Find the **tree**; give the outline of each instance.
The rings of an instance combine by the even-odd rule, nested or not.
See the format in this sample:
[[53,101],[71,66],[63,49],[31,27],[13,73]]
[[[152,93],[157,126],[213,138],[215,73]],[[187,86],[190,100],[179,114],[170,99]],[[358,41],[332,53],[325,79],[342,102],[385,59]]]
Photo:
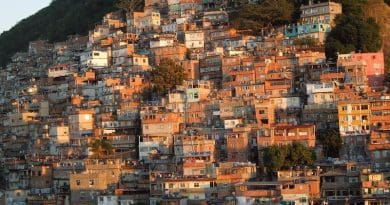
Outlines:
[[365,18],[363,10],[366,0],[338,0],[343,6],[343,14],[339,15],[336,19],[336,26],[332,29],[327,38],[325,44],[325,49],[326,55],[328,59],[334,59],[337,57],[337,53],[349,53],[353,51],[358,52],[376,52],[382,48],[382,42],[380,32],[380,26],[376,23],[374,19],[370,18]]
[[287,153],[285,165],[283,166],[287,167],[303,165],[312,165],[314,160],[314,157],[313,152],[302,144],[297,142],[293,142],[292,144],[287,146],[288,153]]
[[315,157],[314,153],[310,149],[306,147],[302,144],[297,142],[291,143],[293,144],[279,146],[275,145],[265,148],[263,154],[263,158],[264,166],[268,169],[270,174],[275,172],[283,168],[287,168],[295,166],[310,166],[313,164]]
[[289,0],[264,0],[257,4],[246,4],[240,7],[236,12],[232,12],[230,16],[232,26],[238,29],[249,29],[256,33],[258,33],[262,28],[266,27],[275,26],[279,26],[283,25],[292,21],[294,12],[294,4]]
[[267,22],[272,22],[272,24],[276,26],[280,26],[285,24],[291,22],[294,12],[294,5],[291,1],[287,0],[265,0],[259,4],[262,6],[263,18],[263,20]]
[[341,146],[342,148],[342,141],[338,130],[336,129],[332,129],[328,130],[323,130],[318,132],[318,138],[322,146],[323,151],[323,155],[326,157],[330,157],[335,158],[339,157]]
[[144,6],[144,1],[142,0],[118,0],[118,2],[114,5],[118,8],[127,12],[128,13],[133,13],[135,11],[142,11]]
[[33,15],[19,22],[9,30],[0,34],[0,67],[5,65],[10,61],[10,57],[17,52],[26,51],[30,41],[39,40],[48,40],[51,42],[57,42],[66,40],[69,35],[79,34],[82,35],[87,35],[89,30],[93,29],[97,22],[100,22],[103,16],[107,13],[115,10],[114,5],[114,0],[55,0],[47,7],[42,9]]
[[158,93],[163,94],[165,94],[168,90],[172,90],[177,85],[181,85],[186,78],[186,74],[181,66],[175,63],[173,60],[169,59],[162,59],[159,65],[155,68],[150,71],[150,75],[151,81],[157,89]]
[[276,145],[275,145],[265,148],[263,156],[263,161],[266,168],[267,166],[267,169],[273,172],[277,171],[278,170],[285,164],[285,160],[287,153],[286,154],[286,149],[284,149]]
[[103,155],[107,155],[106,156],[113,153],[113,149],[112,145],[110,141],[104,138],[100,139],[97,139],[95,140],[90,144],[91,150],[94,154],[97,154],[97,157],[100,158],[102,154]]
[[341,3],[342,5],[342,11],[344,15],[351,16],[361,16],[363,11],[363,5],[368,1],[366,0],[337,0],[334,2]]
[[342,53],[349,53],[353,51],[360,52],[376,52],[381,49],[382,43],[380,33],[380,27],[371,19],[364,20],[355,16],[349,16],[341,15],[336,20],[336,26],[330,33],[326,40],[325,46],[326,54],[328,58],[336,58],[337,52]]

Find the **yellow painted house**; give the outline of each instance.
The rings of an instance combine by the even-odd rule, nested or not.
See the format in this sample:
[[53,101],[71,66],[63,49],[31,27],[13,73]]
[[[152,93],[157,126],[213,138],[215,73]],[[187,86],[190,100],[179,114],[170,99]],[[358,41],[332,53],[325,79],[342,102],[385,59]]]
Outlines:
[[338,103],[338,111],[339,125],[339,129],[341,136],[357,135],[368,134],[370,133],[371,115],[370,117],[370,105],[369,101],[359,100],[361,101],[356,101],[342,102]]

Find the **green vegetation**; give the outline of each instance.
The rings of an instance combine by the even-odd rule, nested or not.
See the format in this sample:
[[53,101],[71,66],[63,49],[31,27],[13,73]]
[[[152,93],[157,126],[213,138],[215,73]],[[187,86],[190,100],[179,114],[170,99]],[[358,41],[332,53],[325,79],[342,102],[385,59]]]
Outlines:
[[154,85],[157,90],[158,93],[163,94],[167,93],[167,91],[174,89],[176,85],[181,85],[186,78],[186,74],[181,66],[175,63],[173,60],[169,59],[162,59],[160,63],[156,68],[152,69],[150,73],[151,81]]
[[342,148],[342,141],[338,130],[336,129],[333,129],[329,130],[323,130],[322,132],[318,132],[318,138],[322,146],[323,152],[324,157],[330,157],[335,158],[339,157],[341,146]]
[[6,65],[9,61],[10,57],[19,51],[26,50],[30,41],[39,40],[48,40],[52,42],[56,42],[66,40],[67,36],[75,34],[86,35],[103,16],[107,13],[117,9],[113,6],[116,0],[54,0],[49,6],[41,10],[35,14],[21,21],[8,31],[4,32],[0,36],[0,66]]
[[142,11],[144,6],[144,0],[118,0],[118,1],[115,5],[116,7],[129,13],[131,13],[135,11]]
[[364,3],[363,11],[365,19],[372,18],[374,19],[376,23],[380,25],[381,29],[381,36],[383,40],[383,46],[382,50],[384,53],[384,55],[386,63],[386,72],[389,78],[390,76],[390,41],[386,40],[390,38],[390,29],[388,29],[390,24],[390,18],[388,18],[390,15],[390,2],[389,0],[385,1],[381,0],[367,0],[365,4]]
[[326,41],[326,54],[328,58],[335,58],[338,53],[349,53],[353,51],[360,52],[376,52],[381,49],[382,43],[380,33],[380,29],[379,25],[374,22],[371,18],[367,20],[353,16],[340,15],[336,20],[337,23],[335,28],[331,31]]
[[282,168],[288,168],[294,166],[311,166],[315,160],[315,156],[313,152],[302,144],[294,142],[293,144],[280,146],[275,145],[265,148],[263,158],[264,165],[270,172],[274,172]]
[[[327,38],[325,45],[326,54],[328,58],[335,58],[338,53],[349,53],[353,51],[360,52],[377,52],[382,46],[380,31],[380,27],[374,19],[365,17],[363,12],[370,3],[366,0],[334,0],[343,4],[343,14],[336,17],[336,25]],[[246,4],[242,6],[237,10],[233,11],[230,16],[231,24],[234,28],[246,30],[247,29],[252,30],[256,35],[263,29],[269,29],[298,21],[300,13],[299,7],[303,4],[308,4],[308,0],[262,0],[255,4]],[[299,41],[296,45],[303,45],[312,46],[312,41]]]
[[99,158],[101,158],[101,154],[102,155],[108,156],[108,155],[113,153],[113,148],[111,143],[109,140],[102,138],[104,139],[98,139],[94,141],[90,144],[91,150]]
[[[250,4],[248,3],[243,5],[237,10],[233,10],[230,15],[231,23],[234,28],[241,29],[249,29],[256,33],[258,33],[263,28],[269,29],[291,23],[297,23],[300,17],[300,9],[301,5],[307,5],[309,2],[309,0],[261,0],[255,4]],[[318,0],[317,2],[325,2],[328,0]]]
[[376,52],[381,49],[382,43],[380,33],[380,26],[371,18],[364,18],[364,14],[363,12],[365,0],[338,0],[343,6],[343,14],[339,15],[336,19],[336,26],[332,30],[326,40],[325,46],[325,50],[327,58],[331,59],[335,59],[338,53],[349,53],[353,51],[360,52]]
[[280,26],[290,22],[293,20],[295,10],[294,7],[294,3],[290,0],[264,0],[256,4],[248,4],[244,5],[230,15],[231,21],[231,25],[235,28],[244,30],[249,29],[256,33],[258,33],[261,29],[265,27]]

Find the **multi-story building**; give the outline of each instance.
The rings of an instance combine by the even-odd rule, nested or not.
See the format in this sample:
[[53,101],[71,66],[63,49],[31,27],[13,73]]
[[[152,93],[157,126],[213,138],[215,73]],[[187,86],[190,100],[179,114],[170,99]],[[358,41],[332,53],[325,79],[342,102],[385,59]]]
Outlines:
[[308,104],[310,105],[305,105],[303,110],[302,111],[302,123],[304,123],[315,124],[316,130],[339,129],[338,120],[338,110],[336,105],[334,104]]
[[270,101],[268,100],[259,100],[259,101],[255,103],[255,107],[256,117],[257,123],[260,128],[269,128],[276,122],[275,119],[275,105],[270,103]]
[[94,132],[94,124],[95,122],[94,117],[95,111],[93,110],[79,110],[74,112],[74,114],[70,114],[69,117],[69,125],[70,143],[73,145],[77,146],[86,145],[87,137],[92,137]]
[[307,98],[308,104],[325,104],[332,103],[334,102],[333,91],[334,86],[333,83],[323,83],[319,84],[306,84],[306,93],[308,96],[308,100]]
[[387,173],[379,172],[373,172],[369,169],[365,169],[361,171],[360,178],[361,184],[362,182],[361,189],[362,199],[366,205],[367,204],[371,205],[374,204],[385,204],[390,202],[389,181],[385,178]]
[[315,22],[317,23],[307,23],[289,26],[285,28],[285,35],[288,37],[301,39],[310,38],[314,39],[317,43],[323,44],[325,41],[327,36],[331,30],[331,25],[328,23],[319,23]]
[[188,163],[192,162],[195,163],[198,161],[207,162],[214,162],[216,154],[215,147],[215,140],[208,136],[201,135],[197,135],[183,136],[177,135],[179,136],[175,136],[174,146],[174,150],[175,156],[180,163],[180,161]]
[[265,90],[267,95],[274,97],[281,97],[286,95],[289,93],[291,93],[292,85],[293,74],[292,69],[287,68],[282,66],[277,63],[269,63],[266,68],[267,70],[265,86]]
[[370,110],[370,105],[369,101],[362,100],[360,101],[349,101],[339,102],[338,107],[339,129],[341,136],[356,135],[364,135],[370,133],[371,117]]
[[114,189],[119,180],[120,172],[120,160],[98,160],[91,160],[86,162],[85,166],[86,172],[84,173],[74,173],[70,174],[69,181],[70,188],[71,194],[71,204],[95,204],[96,196],[106,191]]
[[250,158],[250,140],[249,131],[246,129],[242,129],[236,128],[238,129],[233,129],[233,132],[227,133],[225,135],[226,141],[226,145],[227,161],[232,162],[248,162]]
[[315,126],[311,124],[312,125],[291,125],[275,124],[269,129],[259,130],[257,134],[257,142],[259,150],[266,147],[274,145],[281,145],[292,144],[293,142],[297,142],[301,143],[307,147],[311,148],[315,148],[315,142],[316,138],[315,133]]
[[183,44],[174,44],[173,46],[157,47],[149,49],[152,51],[154,59],[154,64],[158,65],[161,61],[162,59],[167,58],[172,60],[176,62],[182,61],[186,59],[186,46]]
[[308,5],[303,5],[300,7],[301,15],[300,19],[302,23],[325,23],[334,26],[334,19],[335,19],[337,15],[342,13],[342,5],[339,3],[332,2],[330,1],[322,3],[314,3],[310,0]]
[[203,50],[204,46],[205,39],[204,36],[204,32],[202,31],[188,31],[186,32],[185,33],[185,44],[187,49],[198,49]]
[[211,56],[208,56],[201,60],[200,59],[199,66],[199,76],[201,80],[209,80],[213,82],[214,83],[214,87],[217,88],[221,87],[222,83],[222,60],[221,56],[215,55]]
[[[327,62],[320,43],[311,48],[304,44],[305,38],[314,38],[322,42],[333,27],[335,16],[341,13],[341,4],[330,2],[301,5],[302,19],[295,25],[288,25],[275,29],[264,29],[260,32],[234,29],[229,26],[229,10],[260,3],[258,0],[145,0],[143,12],[127,12],[125,21],[123,12],[107,13],[99,24],[84,37],[70,36],[68,40],[52,44],[45,41],[30,42],[29,51],[15,54],[8,65],[0,73],[0,203],[11,204],[250,204],[388,204],[389,200],[390,114],[388,91],[384,82],[384,58],[382,53],[364,53],[340,54],[336,62]],[[338,158],[322,158],[315,160],[316,169],[299,164],[289,164],[279,170],[271,170],[262,160],[266,147],[300,143],[319,156],[327,147],[316,139],[316,132],[338,128],[343,141]],[[182,67],[188,77],[168,93],[155,92],[149,73],[166,58],[170,59]]]
[[[377,53],[358,53],[346,54],[342,54],[338,56],[338,62],[342,65],[346,63],[362,64],[364,66],[363,75],[361,73],[357,73],[363,77],[367,78],[367,82],[369,86],[375,88],[379,88],[383,86],[384,85],[383,83],[385,78],[384,69],[384,59],[382,51]],[[360,72],[358,71],[353,71],[356,72]],[[352,82],[354,82],[353,79]]]
[[214,172],[210,175],[216,178],[218,199],[222,199],[228,197],[234,192],[234,187],[236,183],[252,180],[256,179],[256,168],[255,164],[248,162],[249,163],[243,162],[222,162],[217,164]]
[[348,202],[353,203],[361,203],[361,196],[362,192],[361,187],[360,171],[367,167],[369,165],[366,163],[362,163],[348,162],[350,163],[336,162],[338,163],[322,164],[320,166],[322,170],[320,175],[321,179],[321,198],[329,204],[340,204]]
[[107,51],[93,50],[94,51],[89,51],[84,53],[80,56],[80,60],[82,65],[88,67],[99,68],[103,68],[108,66],[109,64],[108,54]]
[[373,99],[370,101],[371,121],[371,129],[370,138],[367,147],[369,153],[372,161],[376,170],[386,170],[390,167],[390,163],[388,162],[389,158],[389,152],[390,148],[389,145],[390,141],[389,112],[390,101],[388,100],[388,96],[384,95],[378,99]]

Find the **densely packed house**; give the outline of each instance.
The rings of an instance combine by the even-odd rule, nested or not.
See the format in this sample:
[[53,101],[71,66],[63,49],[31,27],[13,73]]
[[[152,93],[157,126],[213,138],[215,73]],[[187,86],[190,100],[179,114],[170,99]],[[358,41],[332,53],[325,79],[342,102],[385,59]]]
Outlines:
[[[312,37],[320,48],[334,24],[335,15],[342,13],[341,5],[333,2],[317,3],[302,6],[300,23],[276,29],[266,34],[253,34],[229,27],[229,15],[223,8],[226,1],[210,0],[146,0],[144,11],[129,13],[115,12],[106,14],[100,23],[86,36],[71,35],[65,42],[34,41],[29,44],[28,51],[15,54],[9,64],[0,74],[0,177],[0,204],[14,205],[35,204],[96,204],[100,205],[157,204],[297,204],[362,204],[373,205],[390,203],[390,94],[385,79],[383,53],[361,53],[341,54],[332,63],[326,60],[324,52],[295,45],[293,40]],[[168,93],[144,99],[145,92],[152,87],[150,72],[166,59],[172,59],[188,77]],[[290,146],[290,150],[309,150],[314,156],[312,164],[293,163],[273,170],[267,165],[267,152],[278,147],[286,149]],[[339,158],[329,157],[319,135],[333,129],[341,137]]]

